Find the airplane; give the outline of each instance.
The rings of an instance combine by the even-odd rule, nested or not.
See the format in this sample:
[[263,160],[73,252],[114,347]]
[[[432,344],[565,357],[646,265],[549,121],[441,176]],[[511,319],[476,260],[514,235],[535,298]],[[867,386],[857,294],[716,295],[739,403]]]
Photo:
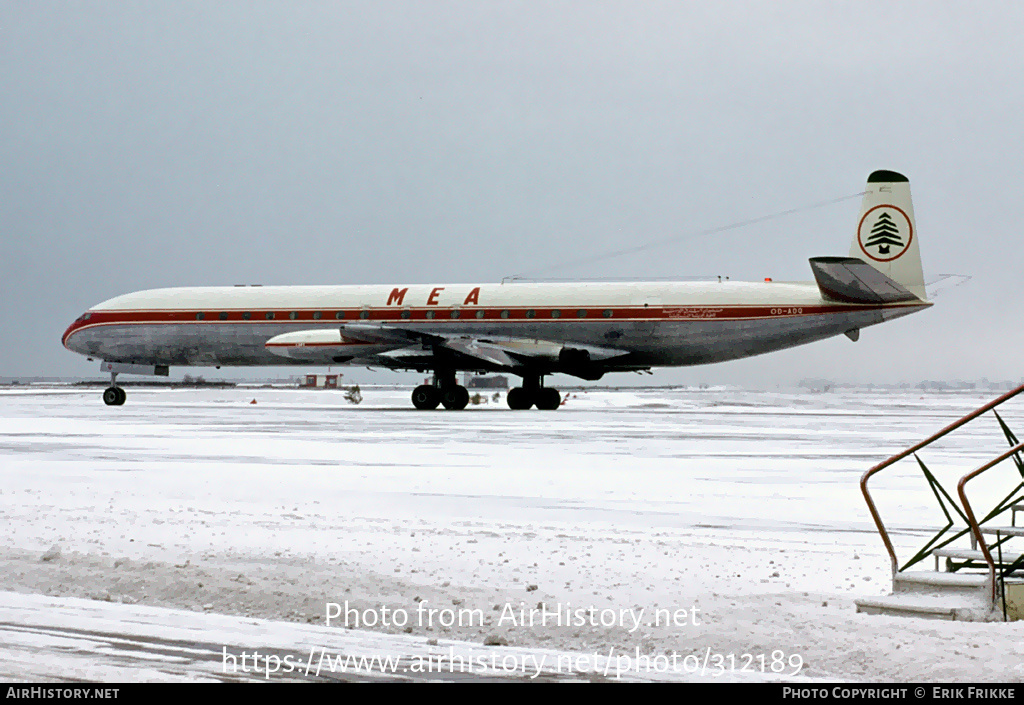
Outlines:
[[849,257],[811,257],[814,282],[735,282],[527,283],[372,286],[254,286],[163,288],[124,294],[93,306],[68,327],[61,340],[66,349],[102,361],[101,369],[111,374],[111,386],[102,393],[106,405],[123,405],[127,396],[116,380],[119,373],[168,375],[169,366],[355,365],[432,373],[432,383],[416,386],[411,395],[414,408],[461,410],[470,402],[467,389],[457,383],[456,372],[502,372],[522,377],[523,383],[506,394],[510,409],[556,410],[562,402],[559,390],[545,385],[545,377],[558,373],[595,381],[608,373],[713,363],[771,352],[844,334],[855,342],[861,329],[928,308],[908,178],[894,171],[875,171],[869,176]]

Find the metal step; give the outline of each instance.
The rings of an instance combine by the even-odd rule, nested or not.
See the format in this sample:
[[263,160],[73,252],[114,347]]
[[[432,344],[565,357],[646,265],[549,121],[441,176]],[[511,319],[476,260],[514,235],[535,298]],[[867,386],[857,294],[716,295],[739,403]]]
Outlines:
[[998,618],[985,604],[976,600],[964,599],[948,596],[935,596],[898,593],[888,596],[855,600],[857,612],[868,614],[923,618],[951,621],[991,621]]
[[908,616],[947,620],[970,621],[987,621],[993,619],[988,574],[947,573],[932,571],[911,571],[897,574],[894,579],[894,593],[889,596],[856,600],[857,611],[872,614],[886,614],[896,616]]
[[1015,537],[1024,536],[1024,527],[1006,526],[1001,527],[981,526],[980,529],[982,534],[992,535],[999,534],[1002,536],[1010,536]]
[[939,557],[952,558],[964,560],[972,560],[984,562],[985,558],[982,550],[964,549],[955,549],[943,548],[941,549],[935,549],[931,552],[933,556]]
[[989,600],[990,590],[988,574],[947,573],[932,571],[899,572],[894,578],[894,593],[913,593],[929,595],[951,595],[976,596],[985,600]]
[[[973,561],[985,564],[986,560],[981,550],[965,549],[954,549],[944,548],[932,550],[932,555],[941,558],[949,558],[967,561]],[[1016,553],[1010,553],[1004,550],[1002,553],[1002,565],[1008,566],[1024,554]],[[999,566],[999,550],[996,548],[991,548],[990,553],[997,566]]]

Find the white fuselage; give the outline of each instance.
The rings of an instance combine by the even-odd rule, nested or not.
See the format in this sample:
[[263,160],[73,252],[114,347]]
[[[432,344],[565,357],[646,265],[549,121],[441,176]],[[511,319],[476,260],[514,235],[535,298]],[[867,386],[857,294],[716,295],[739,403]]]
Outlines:
[[[815,283],[727,282],[540,284],[535,283],[384,286],[252,286],[155,289],[118,296],[94,307],[73,323],[64,334],[63,345],[78,353],[111,362],[172,366],[311,364],[311,359],[288,356],[267,348],[269,339],[299,331],[335,330],[351,324],[476,339],[532,339],[566,345],[594,346],[623,352],[603,366],[609,371],[709,363],[760,354],[842,334],[917,311],[931,304],[921,301],[881,304],[852,304],[826,300]],[[418,369],[430,366],[378,356],[393,346],[354,339],[345,352],[322,362]],[[465,360],[461,369],[488,369],[488,365]]]

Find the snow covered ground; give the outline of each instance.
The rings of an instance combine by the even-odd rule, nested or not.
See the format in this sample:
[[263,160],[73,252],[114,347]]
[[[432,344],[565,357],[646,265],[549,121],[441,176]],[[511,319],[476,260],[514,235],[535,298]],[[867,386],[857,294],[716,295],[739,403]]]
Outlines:
[[[994,397],[995,393],[845,392],[806,394],[681,389],[588,390],[573,393],[559,412],[514,412],[495,400],[458,412],[412,410],[406,389],[364,388],[362,404],[349,404],[338,391],[252,388],[189,390],[129,388],[125,407],[104,407],[97,389],[17,388],[0,391],[0,590],[46,597],[0,594],[0,644],[7,678],[77,678],[89,672],[67,629],[110,631],[111,624],[150,624],[147,639],[187,623],[191,641],[244,648],[247,623],[278,635],[271,648],[308,654],[310,644],[364,638],[362,652],[371,653],[389,632],[388,650],[414,654],[463,641],[476,654],[486,639],[506,641],[511,652],[660,657],[678,668],[656,677],[706,680],[796,676],[832,680],[1021,680],[1024,645],[1017,623],[946,623],[856,614],[853,599],[889,593],[889,562],[860,495],[858,480],[866,469]],[[873,484],[903,560],[912,555],[942,518],[916,464],[908,461]],[[958,477],[1008,446],[993,417],[921,455],[952,492]],[[198,677],[216,670],[158,666],[142,661],[91,671],[100,680]],[[1023,403],[1005,409],[1004,420],[1024,436]]]

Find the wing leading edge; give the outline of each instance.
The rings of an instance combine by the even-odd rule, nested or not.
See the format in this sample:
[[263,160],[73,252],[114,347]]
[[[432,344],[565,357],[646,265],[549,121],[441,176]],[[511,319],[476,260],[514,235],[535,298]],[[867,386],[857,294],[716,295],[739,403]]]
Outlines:
[[350,324],[337,327],[290,332],[270,338],[264,347],[273,354],[314,364],[354,363],[398,369],[420,369],[436,366],[440,357],[456,368],[507,371],[537,368],[562,371],[585,378],[600,378],[602,363],[628,355],[628,351],[612,348],[516,337],[482,337],[443,334],[384,324]]

